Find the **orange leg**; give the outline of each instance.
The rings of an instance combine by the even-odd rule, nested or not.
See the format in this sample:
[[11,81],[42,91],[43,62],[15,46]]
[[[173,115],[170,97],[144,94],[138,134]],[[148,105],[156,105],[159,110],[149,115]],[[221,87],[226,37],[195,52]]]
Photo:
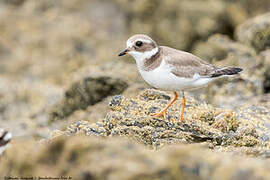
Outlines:
[[183,119],[184,111],[186,104],[186,99],[184,93],[184,91],[182,91],[182,107],[180,119],[180,123],[182,123]]
[[165,120],[166,116],[166,112],[169,107],[176,101],[178,97],[178,93],[175,91],[174,90],[174,95],[175,95],[174,99],[161,111],[158,113],[151,114],[154,116],[159,117],[163,116]]

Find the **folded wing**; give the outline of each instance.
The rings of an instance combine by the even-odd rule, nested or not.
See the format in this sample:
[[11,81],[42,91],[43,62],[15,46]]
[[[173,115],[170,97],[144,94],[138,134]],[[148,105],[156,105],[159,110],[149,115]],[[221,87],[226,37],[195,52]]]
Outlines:
[[202,60],[194,55],[190,53],[163,46],[163,52],[167,63],[172,65],[172,69],[171,73],[179,77],[191,78],[196,74],[200,75],[201,76],[210,76],[219,69],[217,66],[213,65]]

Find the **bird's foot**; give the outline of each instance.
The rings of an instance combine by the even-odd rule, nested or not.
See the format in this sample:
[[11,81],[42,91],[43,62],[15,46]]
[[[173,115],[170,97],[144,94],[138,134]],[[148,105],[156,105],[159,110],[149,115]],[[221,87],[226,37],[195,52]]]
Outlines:
[[162,110],[164,111],[160,111],[159,113],[155,113],[151,114],[151,116],[160,117],[164,116],[163,117],[165,120],[166,118],[166,111]]

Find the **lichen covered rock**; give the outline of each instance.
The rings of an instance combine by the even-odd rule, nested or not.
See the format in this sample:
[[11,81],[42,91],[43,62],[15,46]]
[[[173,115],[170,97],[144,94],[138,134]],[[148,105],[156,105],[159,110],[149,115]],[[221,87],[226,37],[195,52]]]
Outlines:
[[[114,96],[110,102],[111,112],[109,112],[103,122],[100,122],[94,125],[86,122],[77,122],[68,127],[68,133],[77,133],[82,132],[88,135],[93,134],[100,136],[124,136],[135,140],[152,148],[160,148],[167,144],[188,143],[207,142],[217,147],[267,147],[269,142],[269,137],[270,129],[266,126],[270,119],[268,115],[270,112],[265,106],[261,106],[266,114],[259,113],[257,114],[248,114],[250,107],[246,107],[235,112],[214,107],[205,103],[201,103],[193,99],[188,97],[187,106],[184,117],[184,121],[181,125],[179,121],[180,115],[180,99],[168,109],[166,119],[158,118],[151,116],[151,114],[160,111],[169,101],[170,96],[163,92],[149,89],[144,91],[135,99],[130,99],[120,95]],[[265,125],[261,120],[264,117]],[[260,126],[254,125],[260,122]],[[258,105],[255,109],[260,110]]]

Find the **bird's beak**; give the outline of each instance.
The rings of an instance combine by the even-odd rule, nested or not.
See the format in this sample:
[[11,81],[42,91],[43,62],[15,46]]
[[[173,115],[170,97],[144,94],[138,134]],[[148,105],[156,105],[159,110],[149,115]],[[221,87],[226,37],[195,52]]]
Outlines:
[[120,52],[118,56],[122,56],[128,54],[129,49],[124,49],[124,50]]

